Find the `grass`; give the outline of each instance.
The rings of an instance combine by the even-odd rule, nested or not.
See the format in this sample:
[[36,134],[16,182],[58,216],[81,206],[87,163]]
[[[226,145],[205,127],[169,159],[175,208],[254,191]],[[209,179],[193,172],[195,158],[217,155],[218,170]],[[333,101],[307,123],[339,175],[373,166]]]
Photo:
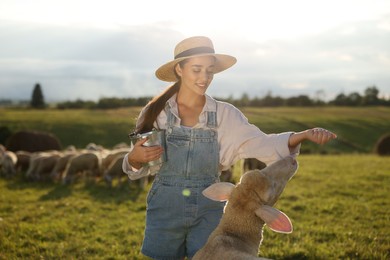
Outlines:
[[[371,153],[377,140],[384,134],[390,132],[390,107],[325,107],[303,108],[280,107],[278,108],[242,108],[243,113],[248,117],[250,122],[256,125],[266,133],[273,133],[287,131],[299,131],[309,128],[320,126],[328,129],[338,134],[338,139],[324,146],[307,144],[302,148],[302,153],[319,153],[323,154],[350,153]],[[58,110],[0,109],[0,127],[6,127],[13,132],[23,129],[31,129],[52,132],[60,139],[64,147],[74,145],[79,148],[85,147],[88,143],[93,142],[109,148],[121,142],[129,142],[127,134],[134,129],[135,120],[141,108],[137,107],[109,110]]]
[[[241,109],[249,120],[265,132],[299,131],[319,125],[335,132],[339,137],[324,146],[303,143],[302,154],[299,158],[300,168],[297,175],[291,180],[276,206],[290,216],[295,230],[291,235],[276,234],[265,228],[261,256],[277,259],[390,259],[390,190],[390,158],[370,154],[380,136],[390,131],[390,107],[367,107],[361,108],[337,107],[298,108],[283,107],[279,108],[247,108]],[[108,189],[102,181],[92,185],[80,181],[72,186],[49,183],[28,182],[21,177],[12,179],[0,179],[0,259],[147,259],[139,253],[144,227],[146,191],[140,189],[134,183]],[[13,132],[24,129],[30,129],[52,132],[60,139],[64,147],[71,145],[81,148],[92,142],[109,148],[120,142],[128,142],[127,134],[132,131],[140,108],[124,108],[111,110],[56,110],[0,109],[0,127],[6,127]],[[240,179],[236,171],[234,180]]]
[[119,143],[124,142],[128,143],[129,141],[127,134],[131,132],[135,125],[135,118],[139,115],[140,108],[127,108],[108,110],[89,110],[85,109],[65,110],[40,110],[18,109],[0,109],[0,126],[8,127],[11,132],[15,132],[19,130],[23,130],[30,129],[54,133],[60,140],[63,146],[66,147],[70,145],[74,145],[79,148],[83,147],[92,142],[107,147],[111,147]]
[[146,192],[141,190],[135,185],[114,189],[109,188],[100,183],[94,185],[81,183],[68,187],[57,184],[43,183],[29,183],[20,179],[16,180],[1,180],[2,191],[0,211],[1,216],[0,229],[0,259],[94,259],[98,258],[111,259],[143,259],[139,252],[144,225],[145,201]]
[[[300,155],[299,160],[300,166],[297,174],[287,186],[276,206],[290,217],[294,226],[294,232],[288,235],[274,233],[266,227],[264,231],[264,239],[261,249],[261,256],[276,259],[390,259],[390,186],[390,158],[371,155],[358,155]],[[143,235],[145,212],[145,199],[148,191],[141,190],[135,183],[107,188],[102,181],[92,185],[80,181],[71,187],[53,183],[30,183],[20,177],[13,179],[0,179],[0,259],[147,259],[139,253]],[[235,171],[235,180],[239,177]]]
[[249,120],[265,132],[280,132],[289,130],[296,131],[300,131],[314,127],[323,127],[337,133],[338,139],[325,146],[319,146],[312,144],[307,144],[302,151],[306,153],[349,153],[353,152],[364,153],[368,153],[372,152],[376,142],[382,135],[390,131],[390,107],[325,107],[299,108],[282,107],[278,108],[246,108],[242,110]]

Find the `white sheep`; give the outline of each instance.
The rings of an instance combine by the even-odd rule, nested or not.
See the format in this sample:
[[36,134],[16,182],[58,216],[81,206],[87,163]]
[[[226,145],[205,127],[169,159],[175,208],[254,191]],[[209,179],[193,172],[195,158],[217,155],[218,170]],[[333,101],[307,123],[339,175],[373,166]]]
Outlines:
[[26,177],[29,179],[34,180],[48,180],[50,179],[50,175],[52,171],[60,157],[60,152],[56,151],[47,151],[43,152],[39,152],[33,153],[30,159],[29,167],[26,173]]
[[6,148],[5,147],[1,145],[0,150],[0,175],[3,175],[7,177],[10,177],[15,175],[16,171],[15,167],[17,162],[17,157],[15,153],[11,151],[6,150]]
[[73,151],[71,152],[66,152],[59,158],[50,175],[50,176],[53,181],[57,181],[62,179],[64,172],[66,168],[67,164],[71,158],[72,158],[78,154],[77,151]]
[[107,184],[111,187],[112,187],[112,181],[115,177],[118,179],[118,183],[120,186],[122,178],[124,176],[122,168],[122,164],[124,156],[125,155],[117,155],[116,157],[111,159],[110,162],[111,162],[109,166],[107,168],[104,173],[104,179]]
[[128,153],[129,149],[130,148],[122,148],[118,149],[115,149],[111,151],[110,151],[102,157],[102,167],[103,171],[107,171],[110,167],[111,163],[119,156],[123,157],[122,158]]
[[223,216],[219,224],[209,237],[205,246],[196,253],[192,260],[217,259],[231,260],[236,259],[262,259],[257,257],[259,249],[263,236],[263,228],[265,223],[273,231],[284,233],[292,233],[292,224],[288,217],[280,211],[272,207],[280,196],[287,183],[296,172],[298,165],[296,161],[291,157],[287,157],[276,162],[261,170],[253,170],[245,173],[241,178],[240,182],[236,186],[230,183],[216,183],[204,190],[203,194],[208,198],[219,201],[228,201],[225,207]]
[[97,152],[84,152],[71,158],[68,162],[62,180],[63,184],[66,184],[74,182],[77,176],[81,174],[86,174],[87,178],[94,180],[102,175],[101,166],[101,155]]

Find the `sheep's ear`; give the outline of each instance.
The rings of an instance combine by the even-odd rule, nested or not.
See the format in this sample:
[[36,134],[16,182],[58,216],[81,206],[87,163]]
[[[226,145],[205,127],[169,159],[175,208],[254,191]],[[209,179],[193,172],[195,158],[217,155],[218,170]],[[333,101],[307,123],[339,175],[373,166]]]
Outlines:
[[203,195],[208,198],[217,201],[227,201],[229,198],[231,193],[235,187],[235,185],[231,183],[227,182],[220,182],[211,185],[202,192]]
[[267,226],[272,230],[276,232],[283,233],[291,233],[293,230],[292,224],[288,216],[282,212],[272,207],[267,205],[263,205],[258,209],[255,212],[256,215],[262,219],[263,219]]

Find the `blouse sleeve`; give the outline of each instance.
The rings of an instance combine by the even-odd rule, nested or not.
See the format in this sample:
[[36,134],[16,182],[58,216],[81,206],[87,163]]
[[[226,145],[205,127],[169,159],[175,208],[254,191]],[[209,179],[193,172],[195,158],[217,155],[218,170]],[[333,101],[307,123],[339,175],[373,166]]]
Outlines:
[[[149,166],[143,166],[142,168],[138,169],[132,167],[128,161],[128,157],[129,153],[127,153],[124,158],[122,164],[122,169],[124,173],[128,175],[129,179],[134,180],[150,175],[153,175],[157,173],[160,167],[159,165],[151,167]],[[137,121],[136,123],[136,127],[137,129],[139,125],[144,116],[147,107],[144,107],[141,111]],[[133,147],[132,143],[129,152],[131,152],[133,148]]]
[[132,180],[136,180],[149,175],[155,175],[158,171],[160,168],[160,166],[158,165],[152,167],[148,166],[145,166],[137,170],[128,163],[128,154],[126,154],[123,160],[122,167],[123,172],[128,175],[129,179]]
[[221,110],[221,118],[218,132],[220,145],[220,161],[223,169],[242,159],[247,158],[255,158],[267,164],[277,161],[287,156],[291,156],[296,157],[299,153],[300,145],[290,150],[288,144],[289,136],[295,132],[287,132],[275,134],[267,134],[260,130],[257,126],[250,124],[245,116],[240,110],[233,106],[226,103]]

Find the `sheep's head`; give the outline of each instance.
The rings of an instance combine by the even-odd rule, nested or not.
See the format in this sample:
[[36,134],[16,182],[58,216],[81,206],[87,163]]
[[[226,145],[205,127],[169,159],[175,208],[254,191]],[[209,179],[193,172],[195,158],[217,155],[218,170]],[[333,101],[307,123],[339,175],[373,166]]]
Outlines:
[[229,200],[233,203],[238,202],[243,209],[252,211],[266,223],[269,228],[277,232],[288,233],[292,232],[292,226],[288,217],[280,211],[272,207],[275,203],[283,191],[287,183],[295,173],[298,167],[296,160],[290,156],[276,162],[261,170],[255,170],[249,171],[242,176],[240,181],[236,186],[230,183],[216,183],[207,188],[203,193],[208,198],[219,201],[224,201]]

